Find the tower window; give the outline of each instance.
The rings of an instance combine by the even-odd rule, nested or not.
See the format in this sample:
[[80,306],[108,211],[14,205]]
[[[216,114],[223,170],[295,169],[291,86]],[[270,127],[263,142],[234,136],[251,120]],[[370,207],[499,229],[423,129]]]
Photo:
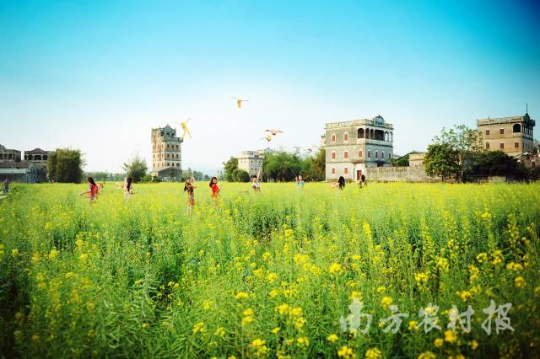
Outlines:
[[502,141],[500,144],[500,149],[504,149],[504,144]]
[[485,132],[485,133],[488,137],[490,135],[490,131],[488,128]]

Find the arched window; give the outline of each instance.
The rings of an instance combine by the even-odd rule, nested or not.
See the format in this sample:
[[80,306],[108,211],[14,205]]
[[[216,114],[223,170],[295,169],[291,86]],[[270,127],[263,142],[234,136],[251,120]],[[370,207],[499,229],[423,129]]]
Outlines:
[[487,128],[485,132],[486,136],[489,136],[490,134],[490,130],[488,129]]
[[504,144],[502,141],[500,144],[500,149],[504,149]]
[[363,128],[359,128],[358,130],[358,134],[357,137],[360,138],[364,138],[365,134],[365,132]]
[[486,142],[485,148],[488,149],[490,149],[490,143],[488,142]]
[[519,142],[515,142],[515,148],[519,148]]
[[331,170],[331,174],[335,175],[336,173],[336,171],[334,167],[332,167]]
[[371,158],[371,152],[368,148],[367,157],[370,158]]
[[336,136],[337,135],[333,134],[331,136],[331,142],[335,143],[336,141]]
[[332,151],[331,155],[331,159],[335,159],[336,157],[336,152],[334,151]]
[[361,158],[363,157],[363,153],[362,150],[359,150],[358,153],[358,157]]
[[48,156],[47,155],[43,155],[43,160],[47,160],[48,158]]
[[375,153],[375,158],[376,158],[380,157],[378,155],[378,150],[376,150]]
[[343,136],[343,138],[344,142],[348,142],[349,138],[348,132],[347,134],[346,132]]
[[388,154],[388,158],[391,159],[392,158],[392,154],[390,151]]
[[381,154],[381,158],[384,159],[385,158],[384,151],[382,151]]
[[513,127],[513,133],[520,133],[521,131],[521,125],[519,124],[514,124]]
[[344,169],[344,174],[347,175],[348,173],[348,169],[346,166]]
[[347,159],[348,157],[348,151],[344,151],[344,158]]

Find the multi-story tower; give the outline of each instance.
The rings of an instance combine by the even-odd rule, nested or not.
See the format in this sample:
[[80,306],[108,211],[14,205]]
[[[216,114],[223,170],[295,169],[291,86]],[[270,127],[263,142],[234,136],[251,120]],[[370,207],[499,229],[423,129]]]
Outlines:
[[477,120],[477,126],[482,135],[483,145],[485,149],[495,151],[500,150],[512,156],[519,156],[525,153],[533,151],[534,142],[533,129],[535,125],[535,120],[534,122],[527,113],[523,116],[518,116],[499,118],[495,118],[481,119]]
[[365,173],[367,167],[375,167],[390,166],[393,150],[393,126],[385,122],[382,116],[379,115],[372,119],[361,119],[345,122],[327,123],[325,127],[326,169],[326,179],[331,180],[336,179],[342,176],[346,179],[357,180]]
[[153,165],[153,170],[152,175],[159,177],[165,180],[179,180],[181,177],[181,144],[183,141],[181,138],[176,136],[176,130],[168,125],[164,126],[166,127],[160,128],[152,129],[152,139]]

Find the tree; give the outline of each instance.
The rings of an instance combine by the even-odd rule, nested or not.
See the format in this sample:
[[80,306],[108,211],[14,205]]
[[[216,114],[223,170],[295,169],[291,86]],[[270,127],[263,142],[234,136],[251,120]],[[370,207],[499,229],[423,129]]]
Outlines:
[[266,155],[263,162],[263,178],[267,179],[271,179],[275,181],[293,181],[302,169],[302,161],[297,154],[280,151],[282,152],[271,153]]
[[460,170],[459,159],[459,154],[449,143],[445,143],[441,144],[429,144],[427,153],[424,159],[425,170],[428,175],[441,177],[443,181],[447,178],[452,177],[457,178]]
[[238,168],[238,159],[234,157],[231,157],[227,162],[223,163],[224,166],[225,176],[224,176],[226,181],[234,182],[235,180],[234,173]]
[[249,173],[241,169],[236,169],[233,173],[233,181],[238,182],[248,182],[250,181],[250,177]]
[[524,180],[527,176],[527,171],[523,165],[519,163],[516,159],[508,155],[501,151],[489,151],[476,154],[472,159],[471,168],[468,174],[474,176],[499,176],[510,177],[519,180]]
[[435,145],[445,145],[457,153],[458,157],[458,163],[457,180],[462,183],[463,179],[463,174],[466,160],[470,159],[473,154],[481,151],[482,149],[481,132],[477,130],[471,129],[464,125],[457,125],[452,129],[447,130],[443,127],[441,134],[433,139]]
[[128,163],[124,163],[123,168],[126,172],[128,177],[132,178],[134,182],[140,182],[145,176],[147,172],[147,165],[145,160],[138,155],[135,155]]
[[49,178],[55,180],[56,182],[73,183],[81,183],[83,173],[82,168],[83,163],[80,150],[66,149],[57,149],[49,154],[48,163]]
[[326,167],[326,152],[324,148],[320,148],[317,153],[313,157],[309,157],[304,161],[302,167],[302,174],[305,179],[313,181],[324,181],[326,174],[325,175]]
[[394,167],[400,167],[409,166],[409,153],[407,153],[407,154],[398,158],[393,158],[391,161]]

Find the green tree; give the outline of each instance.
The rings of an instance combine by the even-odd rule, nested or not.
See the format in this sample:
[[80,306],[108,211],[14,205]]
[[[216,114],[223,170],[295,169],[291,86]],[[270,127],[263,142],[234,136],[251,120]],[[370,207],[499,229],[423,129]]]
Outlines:
[[293,181],[302,169],[302,161],[296,153],[288,153],[284,151],[272,153],[266,155],[263,162],[263,179],[271,179],[275,181]]
[[398,158],[393,158],[391,161],[394,167],[400,167],[409,166],[409,153],[407,153],[407,154]]
[[457,153],[458,157],[458,163],[457,180],[462,183],[463,179],[463,174],[466,161],[470,159],[474,153],[480,152],[482,149],[482,141],[481,132],[475,129],[471,129],[464,125],[457,125],[453,128],[448,130],[443,128],[440,135],[435,137],[433,140],[434,144],[441,145],[445,145]]
[[241,169],[236,169],[233,173],[233,181],[238,182],[248,182],[250,181],[250,177],[249,173]]
[[123,168],[126,172],[128,177],[132,178],[134,182],[140,182],[145,176],[147,172],[147,165],[145,160],[138,155],[135,155],[128,163],[124,163]]
[[510,177],[519,180],[524,180],[527,176],[527,171],[523,165],[521,164],[514,158],[501,151],[489,151],[478,153],[474,155],[468,174],[474,176],[501,176]]
[[73,183],[81,183],[83,173],[82,168],[83,162],[80,150],[66,149],[57,149],[49,154],[48,163],[49,178],[55,180],[56,182]]
[[238,168],[238,159],[234,157],[231,157],[227,162],[223,163],[224,166],[225,176],[224,176],[226,181],[234,182],[235,180],[234,173]]
[[447,143],[441,144],[432,144],[428,146],[428,150],[424,160],[425,169],[427,174],[434,177],[440,177],[443,181],[448,178],[452,177],[457,178],[460,170],[459,159],[459,153]]
[[326,152],[324,148],[320,148],[317,153],[313,157],[309,157],[304,161],[302,167],[302,174],[305,179],[313,181],[324,181],[326,174]]

